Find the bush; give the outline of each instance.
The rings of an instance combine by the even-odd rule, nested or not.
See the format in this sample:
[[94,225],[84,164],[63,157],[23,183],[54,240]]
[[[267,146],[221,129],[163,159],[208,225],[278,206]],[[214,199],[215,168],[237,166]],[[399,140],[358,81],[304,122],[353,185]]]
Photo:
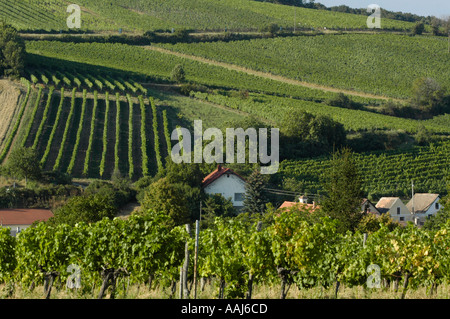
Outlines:
[[179,83],[184,82],[185,80],[185,73],[184,69],[182,65],[179,64],[175,66],[172,71],[171,76],[172,81]]

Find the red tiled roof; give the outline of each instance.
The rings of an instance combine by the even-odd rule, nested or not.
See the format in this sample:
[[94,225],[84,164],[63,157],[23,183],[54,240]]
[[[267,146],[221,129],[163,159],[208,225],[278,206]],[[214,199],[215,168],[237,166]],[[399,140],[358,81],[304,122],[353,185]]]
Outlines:
[[225,168],[220,165],[218,165],[217,169],[212,172],[203,179],[202,183],[202,187],[205,187],[210,184],[214,181],[218,179],[220,177],[225,174],[233,174],[241,179],[245,182],[245,179],[235,172],[229,168]]
[[320,206],[313,204],[308,204],[297,202],[293,202],[285,201],[279,208],[279,209],[288,208],[295,206],[301,206],[305,207],[314,211],[320,208]]
[[54,216],[50,210],[42,209],[2,209],[0,212],[0,225],[6,226],[11,225],[31,225],[35,221],[47,221],[49,218]]

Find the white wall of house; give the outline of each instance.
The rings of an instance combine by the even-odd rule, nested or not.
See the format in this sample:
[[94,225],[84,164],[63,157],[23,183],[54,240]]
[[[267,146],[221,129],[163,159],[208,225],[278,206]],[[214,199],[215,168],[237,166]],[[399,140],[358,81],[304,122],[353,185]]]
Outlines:
[[406,222],[410,221],[414,223],[413,216],[409,211],[405,204],[399,199],[401,198],[397,198],[389,210],[390,215],[393,220],[396,221],[402,222]]
[[6,228],[10,228],[10,231],[11,235],[15,236],[18,233],[29,227],[31,225],[22,225],[16,224],[18,225],[4,225],[0,227]]
[[439,202],[439,198],[440,197],[436,198],[434,202],[431,204],[426,212],[418,214],[416,214],[416,217],[418,217],[418,222],[422,225],[423,225],[427,218],[430,218],[428,217],[437,213],[437,212],[443,208],[443,207]]
[[205,193],[210,194],[220,194],[227,199],[231,199],[233,206],[238,207],[242,207],[244,198],[245,190],[245,182],[240,178],[233,174],[224,174],[210,184],[204,188]]

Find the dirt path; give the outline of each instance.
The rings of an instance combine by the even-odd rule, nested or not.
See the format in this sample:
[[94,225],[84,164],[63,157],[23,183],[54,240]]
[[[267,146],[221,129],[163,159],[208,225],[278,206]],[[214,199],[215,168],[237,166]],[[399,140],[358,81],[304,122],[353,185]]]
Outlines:
[[313,89],[317,89],[328,92],[341,93],[348,95],[374,99],[389,100],[397,100],[389,97],[377,95],[350,90],[340,89],[297,80],[291,79],[283,76],[275,75],[271,73],[258,71],[239,66],[232,64],[217,61],[197,56],[185,54],[154,46],[142,46],[143,48],[167,54],[169,54],[199,62],[222,67],[233,70],[277,81],[289,84],[296,85]]

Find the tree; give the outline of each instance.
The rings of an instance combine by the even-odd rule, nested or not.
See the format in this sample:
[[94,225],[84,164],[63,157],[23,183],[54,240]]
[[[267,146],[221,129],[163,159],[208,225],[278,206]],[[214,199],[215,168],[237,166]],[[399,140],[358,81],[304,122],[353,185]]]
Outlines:
[[420,35],[424,32],[425,28],[424,23],[420,22],[416,23],[412,30],[412,33],[415,35]]
[[362,217],[356,229],[361,233],[372,233],[377,231],[383,226],[387,227],[391,231],[400,226],[400,224],[391,218],[389,213],[379,216],[372,214],[367,214]]
[[24,41],[19,35],[16,29],[10,25],[2,22],[0,24],[0,75],[10,76],[18,78],[23,72],[25,63],[25,54],[26,54]]
[[171,75],[171,79],[176,82],[179,83],[184,82],[185,80],[185,72],[183,67],[181,64],[177,64],[173,69]]
[[280,131],[281,129],[280,145],[284,145],[281,149],[281,159],[293,159],[301,157],[307,157],[318,156],[330,152],[334,149],[338,149],[346,143],[346,132],[342,124],[327,116],[321,115],[316,116],[307,112],[299,110],[295,110],[284,115]]
[[164,213],[171,218],[172,222],[171,221],[172,226],[182,225],[192,221],[194,213],[194,207],[198,210],[200,199],[200,189],[191,187],[189,185],[181,183],[170,183],[166,177],[164,177],[151,184],[145,192],[141,203],[143,210],[156,213]]
[[207,228],[213,225],[216,217],[232,217],[236,215],[235,209],[231,200],[225,198],[220,194],[214,194],[208,195],[203,203],[202,208],[202,228]]
[[96,194],[94,195],[76,196],[69,199],[67,203],[57,209],[54,214],[54,217],[50,218],[49,223],[56,225],[61,224],[74,225],[81,222],[92,223],[99,221],[106,217],[106,218],[113,219],[118,211],[109,195]]
[[6,169],[9,175],[13,177],[24,178],[27,185],[27,179],[37,180],[41,175],[41,170],[38,158],[36,153],[34,149],[30,148],[22,147],[18,147],[12,151],[8,158]]
[[363,197],[362,182],[352,153],[347,147],[341,150],[333,153],[332,160],[330,164],[330,168],[326,173],[326,178],[324,184],[324,188],[326,195],[321,205],[324,213],[340,222],[339,226],[339,230],[343,232],[349,230],[354,232],[363,215],[361,212],[361,205]]
[[259,170],[255,170],[249,177],[245,186],[244,207],[244,212],[251,214],[258,214],[263,215],[266,209],[266,205],[267,201],[264,189],[266,185],[267,181],[267,177],[261,174]]
[[412,86],[412,97],[411,102],[415,108],[425,111],[433,113],[438,113],[442,111],[441,109],[445,107],[445,88],[438,83],[435,79],[427,77],[422,77],[415,80]]

